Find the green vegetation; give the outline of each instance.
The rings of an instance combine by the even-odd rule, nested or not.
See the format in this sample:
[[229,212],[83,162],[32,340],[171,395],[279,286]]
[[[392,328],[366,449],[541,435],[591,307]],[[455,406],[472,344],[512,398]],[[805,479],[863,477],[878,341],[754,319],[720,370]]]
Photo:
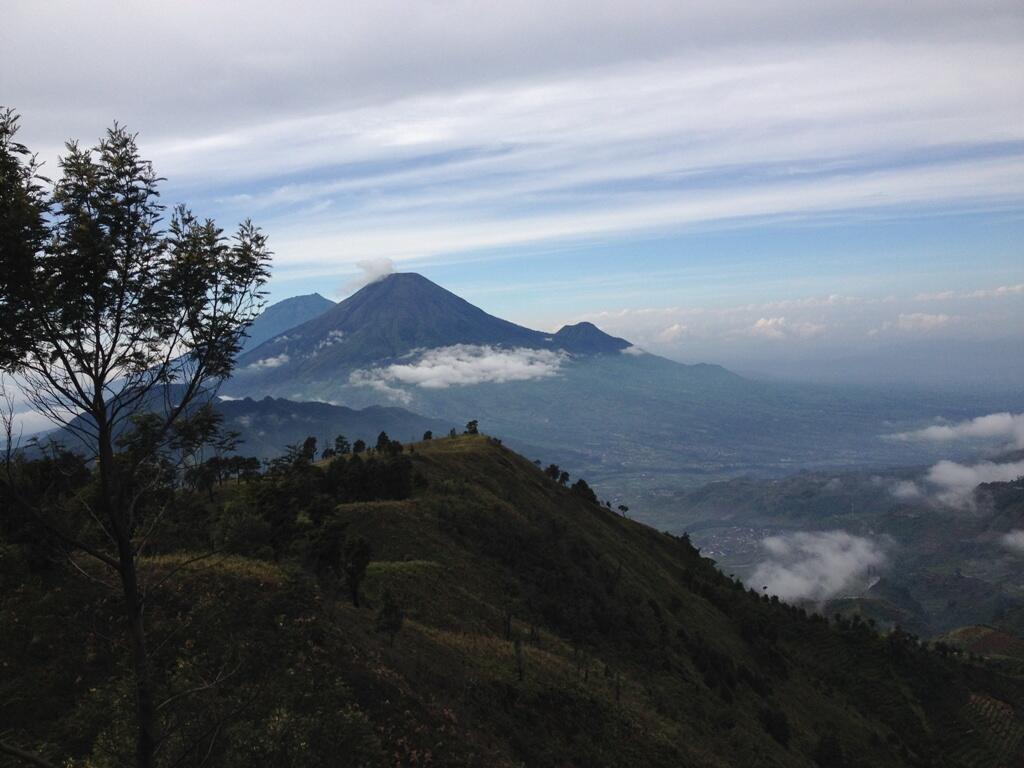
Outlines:
[[[1024,682],[987,664],[928,648],[903,631],[882,635],[858,618],[831,621],[752,593],[718,571],[683,538],[658,533],[608,509],[483,435],[465,435],[345,456],[316,463],[301,455],[260,477],[214,484],[213,496],[171,483],[159,491],[164,523],[140,566],[162,734],[157,763],[224,765],[769,766],[1007,766],[1020,757]],[[59,764],[100,767],[132,762],[132,698],[125,623],[103,573],[78,552],[65,559],[29,518],[13,514],[0,522],[0,702],[3,743]],[[28,465],[42,493],[70,498],[91,492],[92,475],[70,456],[62,468]]]

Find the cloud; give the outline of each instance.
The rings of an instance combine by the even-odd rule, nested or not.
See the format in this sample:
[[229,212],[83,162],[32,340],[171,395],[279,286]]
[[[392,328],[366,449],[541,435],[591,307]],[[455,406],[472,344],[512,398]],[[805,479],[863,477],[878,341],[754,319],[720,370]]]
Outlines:
[[949,325],[960,318],[946,314],[934,314],[915,312],[917,313],[900,313],[895,321],[886,321],[880,328],[870,331],[871,335],[876,335],[882,332],[893,331],[904,333],[929,333]]
[[537,379],[556,375],[565,357],[563,353],[546,350],[523,348],[508,349],[477,345],[456,345],[428,350],[422,354],[416,362],[405,364],[394,364],[380,368],[356,370],[350,376],[350,383],[355,386],[369,386],[390,394],[402,391],[394,385],[412,386],[427,389],[443,389],[447,387]]
[[824,331],[825,325],[809,322],[790,322],[783,316],[778,317],[761,317],[748,329],[751,335],[777,340],[794,337],[805,338],[816,336]]
[[935,497],[939,502],[956,508],[968,509],[973,507],[973,492],[981,483],[1013,481],[1024,475],[1024,461],[1004,463],[983,462],[973,465],[964,465],[944,459],[931,467],[926,476],[926,481],[937,489]]
[[284,353],[278,355],[261,359],[245,367],[259,370],[276,368],[289,362],[290,358],[288,354]]
[[922,429],[893,435],[895,439],[910,441],[914,440],[942,442],[971,439],[980,440],[1008,440],[1014,447],[1024,449],[1024,413],[1015,414],[1007,412],[1001,412],[986,415],[958,423],[933,425]]
[[[1021,104],[1015,98],[1021,62],[1020,11],[1012,2],[995,2],[971,13],[953,3],[914,3],[782,4],[656,2],[641,15],[615,4],[524,2],[471,13],[459,2],[438,10],[412,3],[355,3],[356,10],[313,0],[295,14],[270,1],[249,3],[243,25],[228,9],[136,3],[129,9],[99,0],[86,9],[13,0],[0,57],[6,99],[25,112],[25,141],[45,152],[69,136],[95,137],[114,114],[139,132],[161,175],[221,206],[218,217],[254,214],[273,233],[276,269],[345,275],[357,259],[374,256],[399,260],[526,243],[627,233],[706,222],[731,227],[757,217],[812,217],[825,212],[899,215],[910,206],[1000,207],[1021,198]],[[117,52],[139,66],[119,69],[107,39],[124,40]],[[152,50],[176,50],[174,61],[146,55]],[[388,57],[379,56],[379,40],[390,40]],[[16,64],[31,59],[44,63],[29,70]]]
[[1018,554],[1024,555],[1024,529],[1015,529],[1003,535],[1000,540],[1003,546]]
[[918,301],[946,301],[960,299],[977,299],[1002,298],[1011,296],[1024,295],[1024,283],[1000,286],[995,288],[961,292],[949,290],[939,292],[919,294],[914,298]]
[[344,294],[352,293],[366,286],[383,279],[394,272],[394,262],[388,257],[374,257],[357,261],[355,265],[360,271],[359,275],[346,283],[341,289]]
[[768,592],[788,601],[803,600],[823,601],[863,585],[870,571],[885,565],[887,556],[879,543],[867,538],[853,535],[841,530],[825,532],[803,532],[767,537],[761,543],[768,557],[757,566],[747,583],[759,591],[766,585]]
[[671,343],[676,341],[685,335],[687,331],[687,326],[680,323],[674,323],[661,331],[658,335],[658,340],[667,343]]
[[923,497],[923,493],[915,481],[905,480],[894,484],[890,490],[893,497],[899,500],[904,501],[919,499]]

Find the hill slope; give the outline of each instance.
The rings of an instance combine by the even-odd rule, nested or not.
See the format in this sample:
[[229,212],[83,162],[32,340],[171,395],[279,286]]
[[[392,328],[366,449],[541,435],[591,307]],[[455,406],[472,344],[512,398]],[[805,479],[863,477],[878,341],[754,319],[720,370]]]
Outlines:
[[[172,701],[176,690],[203,690],[190,702],[182,729],[208,729],[199,744],[212,765],[771,766],[1007,766],[1019,764],[1024,727],[1024,687],[1022,681],[924,649],[904,634],[882,637],[860,622],[832,623],[747,592],[681,540],[627,520],[547,478],[538,468],[484,436],[416,443],[401,456],[296,467],[280,476],[221,487],[212,498],[183,496],[144,571],[153,598],[147,615],[159,644],[155,665]],[[119,719],[131,700],[117,658],[117,618],[107,618],[103,588],[81,578],[53,590],[54,572],[30,574],[8,557],[0,599],[0,664],[9,672],[0,683],[0,716],[13,740],[54,757],[94,754],[96,765],[112,764],[125,734]],[[367,541],[372,554],[357,609],[334,577],[349,559],[350,542]],[[406,616],[392,643],[380,628],[388,593]],[[212,538],[231,552],[189,567],[189,558]]]

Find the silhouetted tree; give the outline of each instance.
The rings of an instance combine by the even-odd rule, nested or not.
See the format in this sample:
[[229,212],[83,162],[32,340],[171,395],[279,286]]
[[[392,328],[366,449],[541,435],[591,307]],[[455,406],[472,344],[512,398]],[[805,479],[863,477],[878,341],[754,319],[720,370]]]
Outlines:
[[550,478],[556,481],[558,481],[561,471],[560,467],[556,464],[552,463],[545,470],[545,474]]
[[424,432],[423,437],[423,441],[428,441],[432,440],[433,436],[432,430],[428,430]]
[[572,492],[577,495],[588,501],[596,504],[599,503],[596,495],[583,478],[579,478],[571,487]]
[[558,480],[559,484],[563,485],[563,486],[567,484],[570,478],[570,474],[566,471],[562,471],[558,476]]
[[465,429],[465,433],[470,435],[474,435],[478,434],[478,420],[470,420],[466,425]]
[[359,535],[346,540],[342,553],[341,564],[347,586],[349,590],[351,599],[354,607],[359,608],[359,589],[371,559],[371,549],[368,541]]
[[363,453],[366,449],[366,443],[361,439],[357,439],[352,446],[352,453],[356,455]]
[[316,437],[310,436],[303,441],[301,448],[301,456],[304,461],[308,463],[312,463],[316,456],[317,442]]
[[620,513],[625,517],[629,510],[628,506],[624,504],[619,504],[617,508]]
[[449,438],[453,438],[457,437],[457,432],[455,428],[454,427],[450,430],[449,434]]
[[375,626],[377,631],[388,635],[390,645],[394,645],[394,638],[401,629],[404,622],[404,613],[400,607],[389,589],[385,589],[381,597],[381,604],[376,615]]
[[349,453],[351,449],[348,439],[343,435],[339,434],[334,441],[334,450],[336,454],[343,455]]

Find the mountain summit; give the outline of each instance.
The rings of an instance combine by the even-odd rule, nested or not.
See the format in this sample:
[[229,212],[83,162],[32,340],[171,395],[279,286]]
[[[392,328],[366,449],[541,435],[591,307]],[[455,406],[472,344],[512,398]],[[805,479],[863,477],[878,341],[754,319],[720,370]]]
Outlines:
[[267,340],[316,317],[335,306],[335,303],[316,293],[288,298],[267,307],[247,329],[243,352],[254,349]]
[[613,353],[629,346],[629,342],[607,335],[589,323],[567,326],[552,336],[494,317],[417,273],[395,273],[364,287],[348,298],[307,322],[287,330],[246,353],[240,360],[240,367],[254,366],[258,369],[287,368],[318,376],[337,370],[400,357],[414,350],[467,345],[563,350],[577,354]]

